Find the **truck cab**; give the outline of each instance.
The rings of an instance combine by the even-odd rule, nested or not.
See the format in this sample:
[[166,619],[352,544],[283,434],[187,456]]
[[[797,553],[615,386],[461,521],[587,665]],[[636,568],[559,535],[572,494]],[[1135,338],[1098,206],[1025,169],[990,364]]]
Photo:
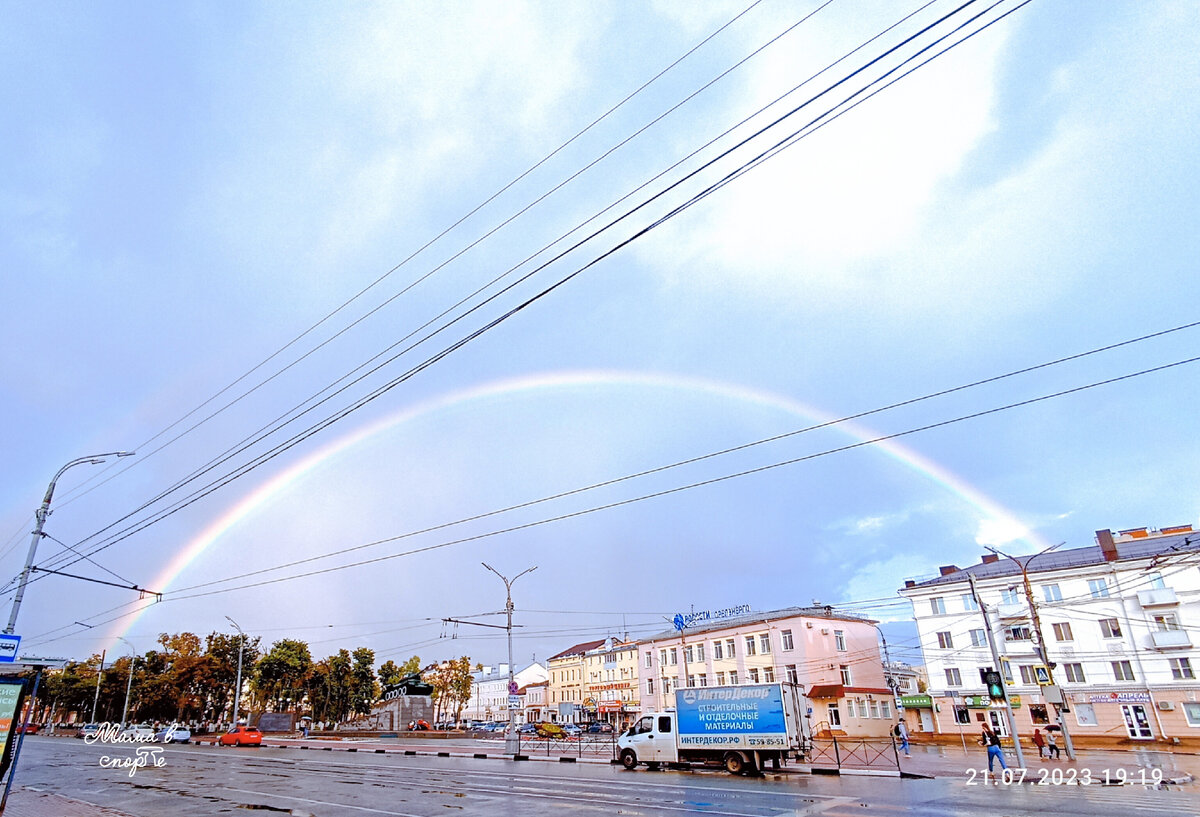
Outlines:
[[620,758],[623,765],[630,770],[639,762],[645,763],[652,768],[659,763],[675,763],[679,761],[676,739],[675,712],[660,712],[645,715],[632,725],[628,731],[619,738],[618,745],[621,750]]

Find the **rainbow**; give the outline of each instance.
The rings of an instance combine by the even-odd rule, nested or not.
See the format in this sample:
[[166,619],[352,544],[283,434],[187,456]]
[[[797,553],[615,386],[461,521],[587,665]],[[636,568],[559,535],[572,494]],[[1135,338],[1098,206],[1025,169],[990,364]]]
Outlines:
[[[496,381],[436,397],[396,412],[326,444],[269,479],[240,500],[198,534],[165,567],[149,586],[164,592],[209,547],[281,491],[300,480],[312,470],[374,436],[421,417],[482,400],[542,390],[617,388],[638,388],[680,390],[780,410],[815,423],[826,423],[837,419],[809,405],[772,392],[705,378],[616,370],[585,370],[535,374]],[[984,522],[1020,533],[1015,537],[1040,550],[1048,544],[1026,527],[1013,513],[951,472],[894,440],[883,440],[871,446],[925,478],[930,479],[985,515]],[[861,442],[883,436],[857,423],[840,423],[832,428]],[[110,638],[113,645],[135,625],[145,611],[154,607],[152,603],[129,615]]]

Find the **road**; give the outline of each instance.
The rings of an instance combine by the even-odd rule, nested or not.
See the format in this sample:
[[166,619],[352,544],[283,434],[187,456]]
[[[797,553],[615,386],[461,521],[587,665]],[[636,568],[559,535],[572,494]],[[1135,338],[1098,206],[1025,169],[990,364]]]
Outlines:
[[163,747],[160,766],[134,770],[101,767],[101,758],[132,758],[133,747],[83,743],[79,740],[33,736],[25,742],[16,784],[118,809],[136,817],[242,815],[248,811],[329,817],[469,815],[541,817],[569,813],[675,817],[686,814],[726,817],[794,817],[799,814],[832,817],[896,817],[902,813],[925,815],[1011,815],[1193,817],[1200,814],[1200,795],[1193,789],[1159,790],[1141,787],[970,786],[964,779],[915,780],[775,774],[760,778],[741,778],[714,771],[626,771],[611,765],[385,754],[194,746]]

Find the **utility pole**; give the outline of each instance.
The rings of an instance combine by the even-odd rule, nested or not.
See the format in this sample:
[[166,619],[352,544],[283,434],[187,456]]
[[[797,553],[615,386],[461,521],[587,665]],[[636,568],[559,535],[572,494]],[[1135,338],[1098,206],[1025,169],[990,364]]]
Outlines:
[[233,726],[237,726],[240,701],[242,666],[243,654],[246,636],[238,624],[230,617],[226,615],[227,620],[233,625],[238,632],[240,637],[238,662],[233,703]]
[[482,563],[485,568],[499,576],[506,586],[507,646],[509,669],[508,696],[508,720],[505,731],[505,753],[515,756],[519,750],[518,741],[515,725],[515,707],[514,703],[517,693],[513,660],[512,629],[512,618],[514,607],[511,596],[511,586],[520,577],[537,569],[537,565],[526,569],[510,580],[505,577],[486,563]]
[[98,699],[103,671],[104,663],[106,654],[106,650],[102,650],[102,653],[98,670],[97,680],[93,706],[91,717],[91,723],[96,723],[96,719],[98,703]]
[[[1051,686],[1055,685],[1053,670],[1056,664],[1048,659],[1037,604],[1035,600],[1028,569],[1029,564],[1035,558],[1060,546],[1054,545],[1026,559],[1024,563],[1012,556],[990,547],[987,549],[998,555],[1004,556],[1016,563],[1021,570],[1025,594],[1029,605],[1032,628],[1036,638],[1035,651],[1046,669],[1048,682]],[[1076,760],[1072,741],[1060,704],[1052,703],[1055,713],[1056,722],[1061,728],[1068,760]]]
[[124,638],[118,637],[122,641],[130,648],[130,661],[127,682],[127,687],[121,721],[121,728],[124,729],[126,725],[131,690],[132,676],[134,667],[136,660],[136,652],[132,644]]
[[[987,608],[980,597],[976,585],[974,576],[968,572],[968,578],[973,595],[982,613],[985,625],[985,630],[996,672],[1002,672],[999,653]],[[1005,715],[1009,731],[1013,739],[1016,760],[1018,767],[1025,768],[1025,764],[1010,701],[1002,678],[1001,689]]]

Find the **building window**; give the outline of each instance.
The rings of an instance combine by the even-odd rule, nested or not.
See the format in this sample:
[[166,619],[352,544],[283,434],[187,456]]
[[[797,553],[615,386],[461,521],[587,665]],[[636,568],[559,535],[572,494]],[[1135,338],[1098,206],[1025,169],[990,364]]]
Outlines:
[[756,654],[756,645],[754,636],[745,636],[745,656],[752,656]]
[[678,661],[677,649],[673,647],[669,649],[670,665],[677,665]]
[[1005,680],[1010,683],[1014,683],[1014,678],[1009,660],[1005,657],[1002,656],[1000,660],[1002,674]]
[[652,668],[652,651],[645,651],[645,668]]
[[1019,625],[1005,628],[1004,633],[1004,640],[1007,642],[1031,640],[1031,632],[1029,626]]
[[979,606],[973,594],[967,593],[962,595],[961,598],[964,609],[969,612],[979,610]]
[[672,690],[672,678],[664,678],[663,681],[664,690],[664,694],[670,695]]
[[666,649],[660,649],[659,654],[659,660],[660,666],[665,666],[667,663],[667,653]]
[[1180,624],[1177,615],[1172,613],[1168,614],[1155,615],[1154,619],[1156,627],[1159,631],[1175,631],[1180,629]]
[[738,675],[736,671],[730,671],[729,676],[729,685],[738,685]]
[[687,677],[687,688],[694,688],[696,685],[696,676],[693,674],[689,674]]
[[731,638],[725,640],[726,652],[726,658],[732,659],[736,657],[735,646],[735,640]]
[[1115,681],[1131,681],[1135,680],[1131,662],[1126,660],[1111,662]]
[[890,702],[885,700],[880,702],[880,708],[881,718],[890,719],[891,715]]
[[1032,723],[1036,725],[1049,723],[1049,719],[1046,705],[1041,705],[1031,704],[1029,708],[1030,716]]
[[707,673],[703,673],[698,676],[699,682],[700,687],[708,687],[708,678]]
[[792,632],[790,629],[781,631],[782,647],[783,651],[790,651],[794,649],[793,638]]
[[1067,663],[1063,665],[1067,681],[1078,683],[1085,683],[1086,681],[1082,665],[1081,663]]
[[713,660],[722,660],[723,658],[722,642],[719,640],[713,641]]
[[870,703],[870,717],[876,719],[880,718],[878,702],[872,700]]
[[1188,725],[1191,726],[1200,726],[1200,703],[1184,702],[1182,705]]
[[[647,694],[652,696],[654,693],[654,678],[650,678],[646,680]],[[552,701],[553,703],[554,693],[552,693]]]
[[1117,618],[1099,619],[1100,628],[1104,638],[1120,638],[1122,634]]
[[835,630],[834,633],[835,649],[838,651],[847,651],[847,648],[844,631],[840,630]]
[[1019,670],[1022,684],[1029,685],[1034,683],[1033,667],[1029,665],[1020,665]]
[[982,647],[987,646],[985,629],[970,629],[971,647]]
[[1169,660],[1173,679],[1180,680],[1194,679],[1195,675],[1189,658],[1174,658]]
[[756,668],[752,668],[748,670],[749,676],[749,681],[751,684],[755,684],[759,683],[759,670]]
[[1106,579],[1100,579],[1088,580],[1089,591],[1092,598],[1107,598],[1109,595]]
[[1047,584],[1042,587],[1045,602],[1051,602],[1062,601],[1062,595],[1059,585],[1055,583],[1056,584]]
[[943,597],[934,597],[930,598],[931,614],[936,615],[940,615],[945,614],[946,611]]
[[1147,577],[1150,589],[1167,589],[1161,573],[1159,572],[1149,573]]
[[769,633],[759,635],[759,640],[760,652],[763,654],[769,654],[771,651],[771,647]]
[[1001,590],[1001,603],[1006,604],[1018,604],[1020,600],[1018,592],[1014,586]]
[[798,684],[798,673],[796,665],[788,665],[786,668],[786,674],[787,682],[791,684]]
[[773,683],[775,680],[773,667],[766,667],[763,671],[763,676],[764,682],[769,683]]
[[939,648],[944,649],[953,649],[953,643],[952,638],[950,632],[936,632]]
[[947,686],[953,686],[957,687],[962,685],[960,670],[957,668],[945,668],[945,673]]
[[705,661],[705,657],[704,644],[700,643],[695,645],[696,657],[696,662],[701,662]]
[[841,726],[841,721],[840,712],[837,703],[832,703],[827,705],[828,716],[828,720],[831,727],[837,726]]
[[684,659],[685,663],[694,663],[695,661],[693,653],[693,645],[686,645],[683,650]]
[[954,717],[957,724],[964,725],[970,725],[970,712],[967,706],[954,706]]
[[718,672],[715,674],[716,684],[718,686],[725,686],[725,672]]
[[1083,726],[1097,726],[1098,723],[1093,704],[1076,703],[1071,705],[1075,712],[1075,717],[1078,725]]
[[[847,699],[846,701],[847,713],[850,718],[855,718],[859,717],[856,707],[857,703],[856,699]],[[865,702],[864,705],[864,717],[865,715]]]
[[852,686],[852,677],[850,668],[846,665],[840,665],[840,674],[843,686]]
[[1062,622],[1052,624],[1055,640],[1061,642],[1068,642],[1073,641],[1073,633],[1069,622]]

